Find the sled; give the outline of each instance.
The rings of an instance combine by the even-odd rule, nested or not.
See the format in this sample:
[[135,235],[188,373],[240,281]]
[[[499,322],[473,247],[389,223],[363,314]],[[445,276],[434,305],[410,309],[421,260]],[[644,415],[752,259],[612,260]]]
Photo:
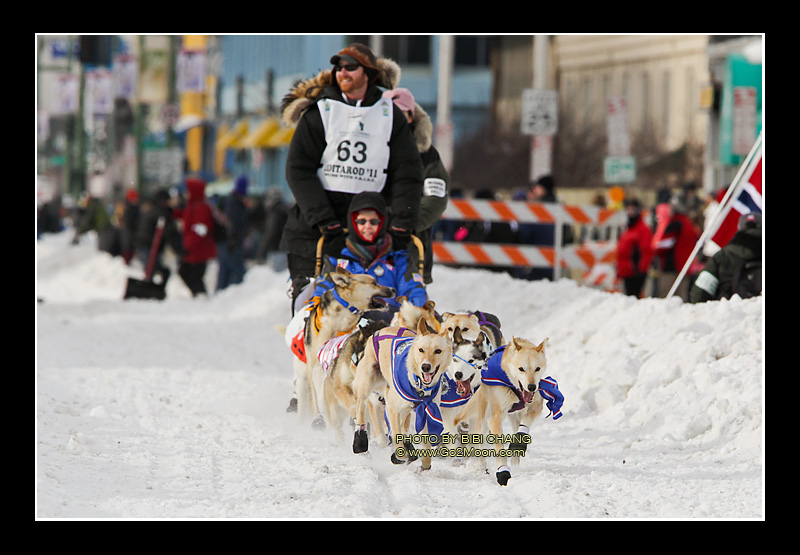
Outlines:
[[164,300],[166,297],[165,283],[157,284],[152,280],[152,276],[159,246],[163,235],[164,219],[162,216],[158,221],[149,256],[144,280],[129,277],[127,283],[124,299],[134,298]]

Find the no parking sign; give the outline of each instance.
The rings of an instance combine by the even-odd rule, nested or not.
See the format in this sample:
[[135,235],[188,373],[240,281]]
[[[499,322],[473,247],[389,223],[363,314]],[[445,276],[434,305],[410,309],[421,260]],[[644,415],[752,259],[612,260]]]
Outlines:
[[526,135],[555,135],[557,131],[558,117],[558,95],[555,90],[525,89],[522,96],[521,127],[521,132]]

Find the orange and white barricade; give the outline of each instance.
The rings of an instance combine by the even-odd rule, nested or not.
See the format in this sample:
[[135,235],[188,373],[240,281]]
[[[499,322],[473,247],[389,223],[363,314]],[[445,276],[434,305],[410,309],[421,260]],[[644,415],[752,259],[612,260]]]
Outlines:
[[532,203],[521,201],[501,201],[477,199],[449,199],[447,208],[440,219],[447,220],[500,222],[521,224],[538,223],[553,223],[555,232],[555,246],[539,246],[520,244],[498,244],[449,241],[434,241],[432,246],[434,261],[441,264],[519,267],[537,267],[554,268],[554,278],[560,277],[561,271],[566,268],[580,270],[586,275],[598,264],[613,266],[616,248],[616,240],[605,242],[591,242],[561,246],[563,225],[603,227],[608,226],[615,232],[611,234],[616,238],[618,229],[625,225],[626,217],[624,211],[591,206],[568,205],[557,203]]

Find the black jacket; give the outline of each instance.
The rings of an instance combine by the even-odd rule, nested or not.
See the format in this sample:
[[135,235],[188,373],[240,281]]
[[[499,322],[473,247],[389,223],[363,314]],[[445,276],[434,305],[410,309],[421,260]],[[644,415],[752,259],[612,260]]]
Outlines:
[[181,254],[181,235],[170,207],[162,202],[156,201],[152,204],[148,203],[141,211],[136,232],[134,236],[134,245],[137,250],[149,252],[154,239],[159,218],[163,216],[165,223],[162,239],[158,246],[158,252],[162,253],[167,245],[176,253]]
[[708,260],[690,289],[689,301],[693,303],[730,298],[735,293],[739,293],[736,282],[739,276],[739,270],[744,263],[762,260],[761,228],[739,230],[729,242],[729,243]]
[[[281,249],[289,253],[310,258],[315,256],[316,243],[321,234],[317,226],[336,220],[346,228],[348,210],[353,194],[327,191],[322,186],[317,174],[323,152],[326,148],[325,135],[321,117],[315,105],[323,97],[343,102],[340,91],[333,81],[330,72],[320,72],[317,76],[299,85],[283,101],[283,122],[297,125],[288,153],[286,169],[287,180],[296,202],[291,206],[281,242]],[[393,123],[386,183],[382,192],[390,211],[390,225],[414,230],[422,193],[422,163],[409,126],[401,110],[394,105]],[[380,100],[383,90],[373,83],[369,87],[361,106],[372,106]],[[379,80],[378,84],[390,86],[392,82]]]

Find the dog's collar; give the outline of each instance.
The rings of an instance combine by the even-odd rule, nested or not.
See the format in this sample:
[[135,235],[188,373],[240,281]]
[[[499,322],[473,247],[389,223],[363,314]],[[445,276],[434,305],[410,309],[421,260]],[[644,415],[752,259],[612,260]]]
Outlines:
[[362,311],[351,305],[341,297],[338,293],[334,287],[332,290],[333,298],[349,311],[354,314],[360,314]]
[[439,380],[434,382],[429,386],[425,388],[418,376],[414,375],[414,382],[413,386],[417,393],[420,399],[434,396],[438,391],[440,385]]

